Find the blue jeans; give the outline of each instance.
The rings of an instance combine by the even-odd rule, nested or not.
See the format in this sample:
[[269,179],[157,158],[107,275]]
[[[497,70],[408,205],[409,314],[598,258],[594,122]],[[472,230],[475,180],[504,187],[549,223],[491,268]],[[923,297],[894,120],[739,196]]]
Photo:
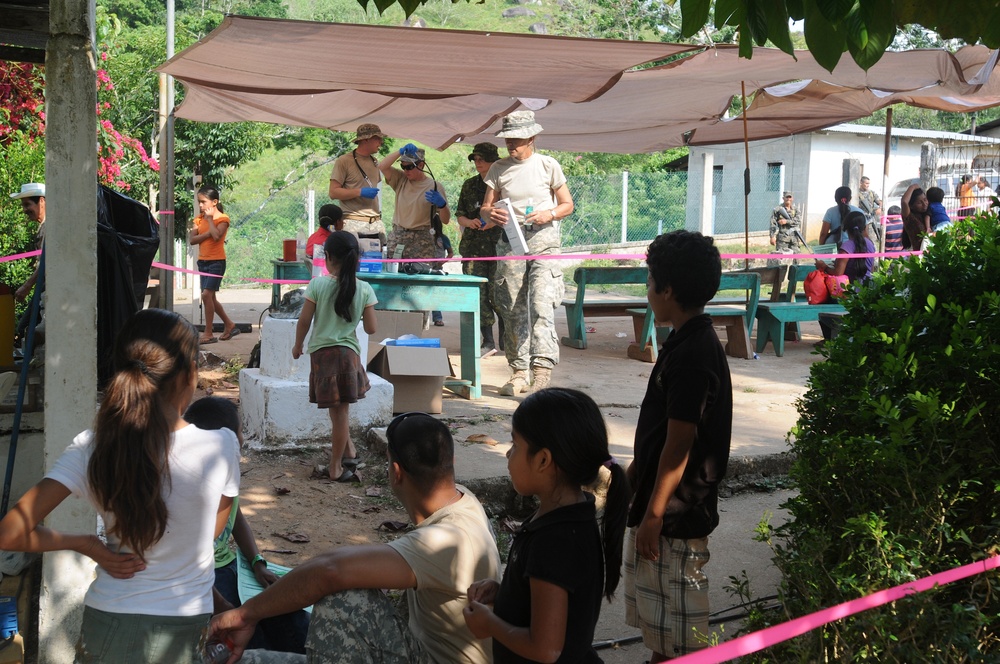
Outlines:
[[[305,644],[308,633],[310,617],[306,611],[301,610],[261,620],[246,649],[260,649],[305,654]],[[237,563],[234,559],[228,564],[215,570],[215,589],[236,608],[241,605],[238,593],[237,572]]]

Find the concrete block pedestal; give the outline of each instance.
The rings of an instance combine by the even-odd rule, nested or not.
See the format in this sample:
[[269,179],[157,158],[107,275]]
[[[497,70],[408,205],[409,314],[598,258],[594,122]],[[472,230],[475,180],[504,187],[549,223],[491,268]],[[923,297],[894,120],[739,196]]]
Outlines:
[[[273,449],[324,446],[330,443],[331,424],[328,410],[318,408],[308,400],[309,355],[304,353],[298,360],[291,359],[297,319],[268,318],[263,321],[260,369],[245,369],[240,372],[240,391],[244,434],[247,444],[258,449]],[[349,408],[351,434],[356,443],[363,440],[367,431],[373,427],[386,426],[393,417],[393,386],[379,376],[368,373],[371,388],[363,398]],[[367,356],[368,337],[359,323],[357,332],[362,349],[362,358]]]

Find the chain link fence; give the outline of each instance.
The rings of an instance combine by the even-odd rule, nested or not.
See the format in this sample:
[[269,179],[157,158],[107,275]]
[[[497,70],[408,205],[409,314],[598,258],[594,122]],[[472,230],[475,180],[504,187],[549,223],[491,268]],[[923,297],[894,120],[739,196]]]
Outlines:
[[[624,245],[649,242],[661,233],[685,227],[687,172],[653,173],[625,173],[568,177],[575,204],[575,212],[560,223],[564,250],[581,251],[613,248]],[[257,201],[226,201],[226,211],[233,221],[227,239],[227,274],[233,286],[239,278],[269,278],[273,271],[271,261],[282,256],[282,240],[296,237],[298,232],[308,234],[310,190],[314,192],[314,210],[328,202],[329,164],[313,169],[304,179]],[[390,228],[396,196],[391,188],[383,185],[382,196],[383,219]],[[456,202],[463,182],[458,180],[439,180],[452,204]],[[458,252],[458,226],[452,222],[444,228]]]

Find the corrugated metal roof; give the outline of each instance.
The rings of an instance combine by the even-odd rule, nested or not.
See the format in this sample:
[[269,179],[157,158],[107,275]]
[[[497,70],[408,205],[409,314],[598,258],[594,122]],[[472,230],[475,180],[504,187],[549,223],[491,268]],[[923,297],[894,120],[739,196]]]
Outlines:
[[[940,141],[946,140],[961,143],[999,143],[1000,139],[986,136],[974,136],[962,133],[892,127],[891,136],[905,138],[926,139]],[[851,124],[840,124],[816,132],[850,133],[861,135],[871,135],[884,137],[886,128],[879,126],[871,126]]]

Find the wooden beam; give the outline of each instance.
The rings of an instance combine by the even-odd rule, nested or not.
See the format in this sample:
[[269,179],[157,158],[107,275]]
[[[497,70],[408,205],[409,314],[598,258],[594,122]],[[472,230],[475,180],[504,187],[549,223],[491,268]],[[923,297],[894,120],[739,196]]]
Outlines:
[[3,17],[4,30],[32,32],[47,35],[49,31],[49,12],[48,5],[25,6],[0,2],[0,13]]
[[45,65],[45,49],[35,49],[0,45],[0,61],[22,62]]

